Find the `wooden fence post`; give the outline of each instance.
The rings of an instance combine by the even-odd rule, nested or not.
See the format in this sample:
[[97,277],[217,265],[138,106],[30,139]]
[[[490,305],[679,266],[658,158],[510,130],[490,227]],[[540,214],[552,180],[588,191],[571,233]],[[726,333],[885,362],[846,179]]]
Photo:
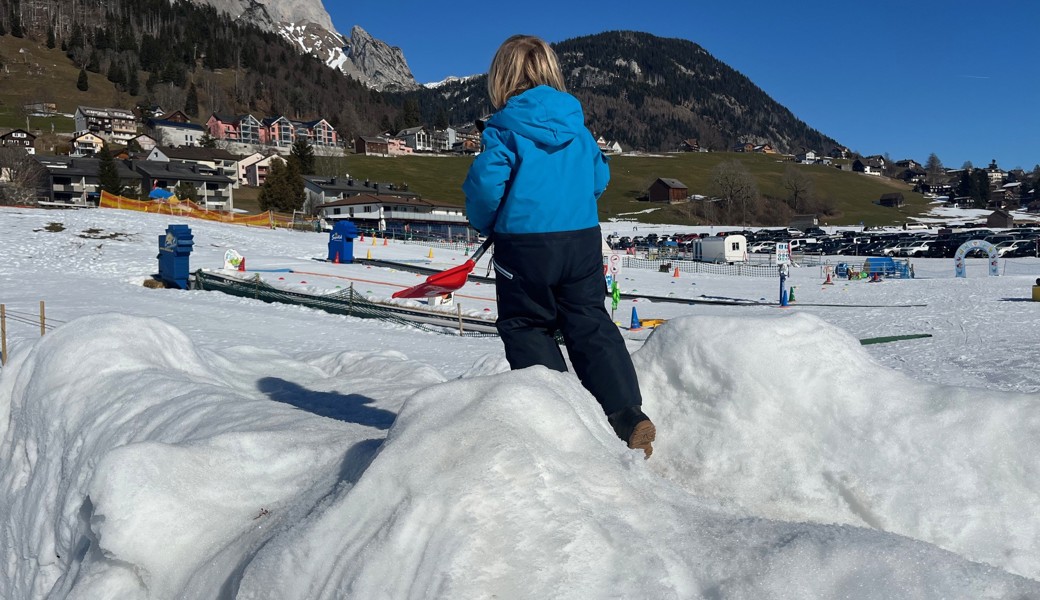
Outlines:
[[45,334],[46,330],[45,304],[45,303],[42,299],[40,302],[40,329],[41,337]]
[[459,323],[459,335],[462,336],[464,335],[463,324],[463,319],[461,307],[461,304],[456,304]]

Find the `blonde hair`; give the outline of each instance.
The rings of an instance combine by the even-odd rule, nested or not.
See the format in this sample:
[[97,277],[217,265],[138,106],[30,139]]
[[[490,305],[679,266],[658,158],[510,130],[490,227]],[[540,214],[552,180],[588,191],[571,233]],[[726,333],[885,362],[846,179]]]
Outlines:
[[504,105],[509,98],[539,85],[547,85],[561,91],[566,91],[562,75],[556,54],[548,44],[538,37],[526,35],[514,35],[507,39],[496,52],[488,74],[488,89],[492,105],[497,109]]

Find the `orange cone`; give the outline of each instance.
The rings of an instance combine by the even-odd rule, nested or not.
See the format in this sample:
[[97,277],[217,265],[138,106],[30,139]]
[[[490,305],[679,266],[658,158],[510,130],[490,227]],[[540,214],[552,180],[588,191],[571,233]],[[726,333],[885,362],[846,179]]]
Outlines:
[[675,267],[673,275],[674,278],[678,278],[679,276],[679,268],[677,267]]
[[429,252],[428,257],[429,258],[431,259],[434,258],[433,250],[432,246]]
[[371,253],[370,249],[367,253],[367,259],[370,260],[372,259]]
[[246,271],[245,264],[245,257],[241,257],[238,268],[239,271]]
[[828,269],[825,282],[822,284],[827,285],[833,285],[832,276],[831,272]]
[[333,262],[336,264],[338,264],[340,263],[340,259],[338,251],[337,253],[336,251]]
[[386,246],[388,245],[388,239],[384,237],[384,240],[383,245]]

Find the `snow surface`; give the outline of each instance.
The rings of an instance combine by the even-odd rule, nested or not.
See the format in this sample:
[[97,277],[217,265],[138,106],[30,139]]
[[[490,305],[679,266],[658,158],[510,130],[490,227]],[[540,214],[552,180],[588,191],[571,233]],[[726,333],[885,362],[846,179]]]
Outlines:
[[[194,236],[192,268],[219,269],[230,247],[247,257],[248,273],[273,285],[319,293],[349,287],[376,299],[422,279],[405,271],[325,262],[327,235],[240,227],[115,210],[49,211],[0,207],[0,302],[6,306],[9,361],[0,372],[0,548],[0,599],[274,598],[1040,598],[1040,469],[1040,377],[1036,369],[1040,303],[1029,302],[1040,259],[1001,260],[1001,277],[989,277],[985,260],[968,260],[968,279],[955,279],[952,260],[914,260],[916,279],[824,283],[820,267],[794,268],[795,301],[789,308],[622,301],[616,314],[639,373],[645,408],[659,428],[654,456],[647,461],[615,438],[598,406],[573,376],[536,368],[510,373],[498,338],[465,338],[204,291],[152,290],[141,285],[157,268],[157,241],[170,223],[188,224]],[[692,299],[777,300],[777,279],[622,270],[622,292]],[[368,240],[355,243],[355,254],[448,268],[467,257],[445,249]],[[494,286],[469,283],[455,298],[466,314],[494,316]],[[859,339],[922,332],[933,337],[863,346]],[[670,319],[657,329],[627,330],[633,308],[640,317]],[[676,231],[671,227],[606,223],[604,232]],[[42,338],[38,322],[41,299],[51,328]]]

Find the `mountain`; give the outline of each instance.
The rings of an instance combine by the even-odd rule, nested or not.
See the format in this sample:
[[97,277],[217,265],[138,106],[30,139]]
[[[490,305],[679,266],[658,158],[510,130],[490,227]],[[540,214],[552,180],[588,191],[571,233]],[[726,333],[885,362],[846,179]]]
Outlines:
[[317,56],[328,66],[338,69],[369,87],[378,90],[411,90],[419,87],[407,64],[402,51],[374,38],[359,26],[353,26],[349,40],[337,32],[321,0],[192,0],[197,4],[212,6],[219,11],[268,31],[276,32],[291,42],[300,52]]
[[[744,76],[717,59],[694,42],[629,31],[615,31],[571,39],[554,44],[569,89],[583,102],[589,127],[598,135],[620,141],[623,146],[650,151],[675,150],[684,139],[697,139],[702,147],[717,150],[728,150],[738,143],[769,144],[783,152],[797,153],[809,149],[825,153],[839,143],[808,126]],[[430,122],[440,110],[448,110],[454,122],[466,122],[491,111],[486,92],[486,75],[417,91],[424,119]]]

